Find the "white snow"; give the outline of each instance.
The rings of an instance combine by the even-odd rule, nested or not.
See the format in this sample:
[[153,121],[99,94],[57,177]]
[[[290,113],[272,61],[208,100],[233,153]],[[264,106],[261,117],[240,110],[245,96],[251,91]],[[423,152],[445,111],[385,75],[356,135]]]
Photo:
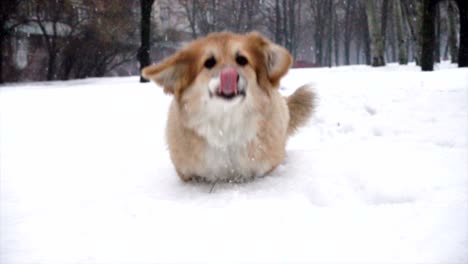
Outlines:
[[326,69],[293,69],[282,82],[286,95],[304,83],[313,82],[320,98],[315,117],[289,142],[286,161],[271,175],[246,184],[217,184],[210,194],[211,185],[181,182],[172,167],[164,141],[166,115],[170,98],[153,84],[138,84],[138,77],[90,79],[78,81],[13,84],[0,87],[0,263],[42,263],[46,264],[89,263],[468,263],[468,68],[456,69],[453,65],[443,64],[434,72],[420,72],[417,67],[392,65],[382,68],[355,66]]

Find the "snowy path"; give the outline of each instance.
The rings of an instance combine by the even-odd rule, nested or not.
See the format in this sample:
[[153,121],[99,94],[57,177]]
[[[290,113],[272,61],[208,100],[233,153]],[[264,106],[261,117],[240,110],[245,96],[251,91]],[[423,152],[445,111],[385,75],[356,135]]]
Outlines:
[[217,184],[211,194],[209,185],[180,182],[169,160],[164,140],[165,119],[170,98],[152,84],[137,84],[137,77],[92,79],[64,82],[18,84],[0,87],[0,263],[216,263],[468,263],[468,69],[443,69],[429,73],[418,72],[418,68],[393,66],[377,69],[361,66],[326,69],[301,69],[291,71],[283,82],[285,95],[306,82],[314,82],[320,98],[319,107],[313,120],[289,142],[287,159],[271,176],[246,184]]

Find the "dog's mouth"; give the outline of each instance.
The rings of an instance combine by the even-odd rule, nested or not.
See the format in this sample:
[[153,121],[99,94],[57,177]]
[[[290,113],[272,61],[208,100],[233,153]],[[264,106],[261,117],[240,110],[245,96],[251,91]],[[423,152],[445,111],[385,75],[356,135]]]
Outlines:
[[225,93],[223,93],[218,90],[213,94],[212,92],[208,93],[210,94],[210,97],[216,96],[216,98],[220,98],[226,100],[231,100],[237,98],[242,98],[246,96],[246,94],[245,90],[240,90],[235,93],[229,93],[231,94]]
[[216,96],[218,98],[229,100],[240,97],[245,97],[246,95],[245,86],[246,88],[246,83],[243,77],[242,78],[235,68],[230,67],[222,70],[216,83],[216,88],[210,91],[210,97]]
[[216,92],[216,96],[223,99],[228,100],[235,99],[233,98],[240,97],[245,97],[246,95],[246,93],[244,89],[240,90],[239,88],[237,91],[230,93],[228,93],[221,91],[219,88]]

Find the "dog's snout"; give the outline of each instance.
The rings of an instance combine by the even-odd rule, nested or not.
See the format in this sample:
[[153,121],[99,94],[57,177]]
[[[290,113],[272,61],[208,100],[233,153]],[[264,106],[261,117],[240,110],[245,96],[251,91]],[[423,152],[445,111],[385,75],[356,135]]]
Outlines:
[[240,74],[236,68],[234,67],[227,67],[222,70],[221,69],[220,76],[221,80],[223,77],[223,75],[226,76],[232,75],[232,77],[230,77],[238,83],[240,79]]
[[232,67],[228,67],[228,68],[223,69],[220,74],[220,82],[219,93],[224,96],[227,96],[236,95],[238,91],[238,85],[239,75],[238,70]]
[[222,78],[224,76],[235,76],[237,77],[236,81],[238,78],[239,74],[236,68],[232,67],[227,67],[223,69],[222,69],[220,73],[220,77]]
[[217,75],[211,78],[208,87],[209,87],[209,95],[211,99],[215,94],[218,98],[227,99],[232,99],[241,96],[246,97],[246,83],[245,78],[237,68],[233,66],[226,66],[218,71]]

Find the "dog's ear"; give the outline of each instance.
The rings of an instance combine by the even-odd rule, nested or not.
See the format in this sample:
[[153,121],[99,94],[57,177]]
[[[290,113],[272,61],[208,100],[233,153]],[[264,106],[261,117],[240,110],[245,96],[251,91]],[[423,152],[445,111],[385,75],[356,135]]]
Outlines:
[[177,94],[181,87],[183,87],[189,83],[186,82],[190,82],[188,73],[189,69],[189,65],[187,56],[183,52],[179,52],[157,64],[154,64],[144,68],[142,71],[142,76],[147,79],[152,80],[164,88],[164,92],[170,94]]
[[267,46],[265,50],[266,54],[266,62],[268,75],[272,83],[278,83],[281,78],[287,73],[292,64],[292,57],[288,51],[288,50],[280,46],[270,42]]
[[260,48],[263,52],[263,57],[264,63],[269,80],[275,88],[279,83],[280,79],[287,73],[292,64],[293,60],[291,55],[288,50],[270,41],[255,31],[247,35],[254,40],[258,44]]

